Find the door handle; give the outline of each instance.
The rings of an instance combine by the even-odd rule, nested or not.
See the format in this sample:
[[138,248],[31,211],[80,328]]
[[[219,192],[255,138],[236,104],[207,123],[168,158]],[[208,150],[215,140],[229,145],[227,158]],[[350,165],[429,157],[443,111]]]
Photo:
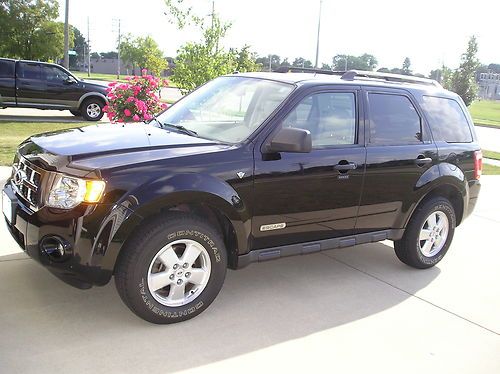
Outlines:
[[432,163],[432,158],[428,157],[423,156],[425,155],[419,155],[414,161],[416,165],[421,167],[422,166]]
[[350,170],[354,170],[357,168],[357,164],[348,162],[344,162],[346,163],[341,163],[334,165],[334,169],[340,172],[346,172]]

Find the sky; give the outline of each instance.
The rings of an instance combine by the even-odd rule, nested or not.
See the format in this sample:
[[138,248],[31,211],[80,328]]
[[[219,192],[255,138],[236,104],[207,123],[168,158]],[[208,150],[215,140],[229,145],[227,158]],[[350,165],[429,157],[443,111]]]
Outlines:
[[[479,47],[478,57],[483,64],[500,63],[500,0],[455,1],[443,0],[419,0],[414,2],[387,0],[370,1],[364,0],[350,1],[322,0],[319,64],[330,63],[333,56],[339,54],[359,55],[365,53],[373,54],[379,62],[378,67],[401,67],[405,57],[410,57],[412,71],[426,74],[443,64],[453,68],[458,66],[461,54],[465,51],[469,37],[477,35]],[[233,23],[224,42],[224,46],[240,48],[247,44],[259,55],[276,54],[292,62],[295,57],[301,56],[314,62],[320,0],[215,0],[215,9],[222,19]],[[175,56],[177,50],[184,42],[200,40],[200,34],[194,29],[177,30],[164,13],[167,9],[164,0],[70,0],[69,21],[87,37],[87,17],[90,25],[91,50],[98,52],[116,50],[118,32],[118,19],[121,19],[121,32],[139,36],[151,35],[158,43],[166,56]],[[185,4],[192,5],[196,14],[210,16],[212,0],[184,0]],[[58,0],[60,4],[60,21],[64,19],[64,0]]]

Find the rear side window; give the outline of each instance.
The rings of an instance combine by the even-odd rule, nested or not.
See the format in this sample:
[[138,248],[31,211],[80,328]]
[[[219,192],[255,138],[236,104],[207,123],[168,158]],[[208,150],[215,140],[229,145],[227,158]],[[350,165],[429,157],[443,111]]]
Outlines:
[[0,78],[14,78],[15,63],[14,61],[0,60]]
[[429,96],[423,96],[423,107],[427,115],[430,127],[435,140],[443,140],[450,143],[465,143],[472,142],[472,136],[468,122],[464,113],[460,106],[456,101],[452,99]]
[[412,103],[407,96],[389,94],[369,93],[370,132],[369,141],[372,144],[397,145],[422,143],[421,121],[420,117]]
[[40,65],[36,64],[24,63],[20,63],[19,66],[18,78],[41,80],[41,72]]

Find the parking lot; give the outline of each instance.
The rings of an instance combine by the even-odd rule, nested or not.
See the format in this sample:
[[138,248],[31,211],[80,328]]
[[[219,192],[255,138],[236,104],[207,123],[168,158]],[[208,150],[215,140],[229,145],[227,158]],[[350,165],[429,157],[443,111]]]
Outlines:
[[[450,252],[437,267],[423,271],[408,268],[396,259],[390,241],[253,265],[240,271],[229,271],[222,292],[211,307],[197,318],[177,325],[161,326],[152,325],[137,318],[123,305],[111,283],[105,287],[82,291],[64,284],[22,253],[9,236],[3,222],[0,229],[0,373],[53,373],[170,372],[188,369],[201,372],[237,370],[241,372],[285,372],[330,368],[344,372],[376,371],[413,373],[430,372],[491,373],[500,372],[500,285],[498,234],[500,227],[499,177],[485,176],[480,201],[473,215],[458,229]],[[4,179],[9,169],[1,168]]]

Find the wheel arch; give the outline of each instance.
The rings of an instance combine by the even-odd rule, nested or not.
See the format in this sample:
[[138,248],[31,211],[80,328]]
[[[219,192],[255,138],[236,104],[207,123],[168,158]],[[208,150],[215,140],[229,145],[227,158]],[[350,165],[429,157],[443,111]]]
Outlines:
[[81,110],[81,107],[83,103],[86,99],[93,98],[97,98],[101,101],[102,101],[105,106],[108,102],[108,101],[105,95],[99,92],[93,92],[95,91],[91,92],[88,92],[81,96],[78,102],[78,109]]

